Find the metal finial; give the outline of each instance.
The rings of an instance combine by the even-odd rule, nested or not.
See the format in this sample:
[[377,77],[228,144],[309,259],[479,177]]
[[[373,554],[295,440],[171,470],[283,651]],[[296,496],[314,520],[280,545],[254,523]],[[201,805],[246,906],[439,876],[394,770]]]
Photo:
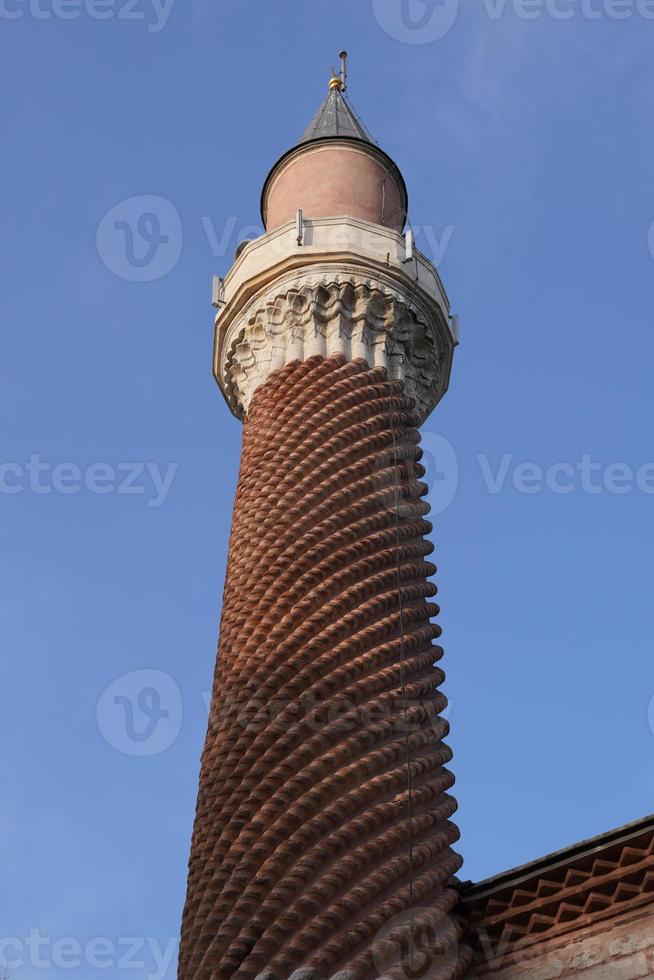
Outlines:
[[339,75],[332,66],[332,77],[330,80],[329,87],[330,91],[337,91],[342,92],[346,90],[347,86],[347,52],[343,50],[340,52],[339,56],[341,64],[341,69]]
[[343,50],[339,53],[339,57],[341,62],[341,71],[342,91],[345,91],[347,88],[347,58],[348,56],[347,51]]

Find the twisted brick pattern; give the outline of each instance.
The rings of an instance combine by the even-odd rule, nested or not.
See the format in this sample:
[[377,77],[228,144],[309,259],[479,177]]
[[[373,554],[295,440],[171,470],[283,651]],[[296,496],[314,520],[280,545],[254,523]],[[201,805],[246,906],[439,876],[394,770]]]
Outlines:
[[452,755],[442,741],[449,727],[439,714],[447,702],[437,689],[444,676],[436,664],[443,651],[432,643],[441,630],[429,620],[437,613],[426,532],[430,531],[413,402],[404,396],[402,382],[388,381],[385,370],[340,355],[295,362],[274,373],[254,395],[244,426],[242,460],[234,511],[215,681],[202,766],[180,953],[180,979],[286,980],[294,974],[314,980],[417,976],[445,980],[462,975],[470,957],[459,944],[460,929],[450,915],[458,900],[450,880],[461,864],[451,847],[459,835],[450,819],[457,805],[448,792],[455,780],[445,767]]

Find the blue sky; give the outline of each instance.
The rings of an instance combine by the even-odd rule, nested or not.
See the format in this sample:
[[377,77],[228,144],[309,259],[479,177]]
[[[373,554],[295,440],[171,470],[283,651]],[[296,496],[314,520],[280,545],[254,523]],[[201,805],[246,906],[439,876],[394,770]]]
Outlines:
[[653,5],[645,0],[516,0],[356,1],[254,3],[234,0],[94,0],[1,0],[0,13],[4,200],[1,381],[0,548],[4,704],[0,717],[0,937],[15,980],[47,976],[175,976],[167,946],[178,934],[241,434],[211,377],[210,276],[228,270],[236,244],[257,226],[260,187],[272,162],[293,143],[316,110],[341,46],[350,50],[350,97],[366,124],[404,171],[420,247],[436,259],[462,329],[450,391],[424,427],[435,507],[435,538],[465,877],[478,879],[654,811],[654,673],[651,584],[654,490],[652,427],[654,258]]

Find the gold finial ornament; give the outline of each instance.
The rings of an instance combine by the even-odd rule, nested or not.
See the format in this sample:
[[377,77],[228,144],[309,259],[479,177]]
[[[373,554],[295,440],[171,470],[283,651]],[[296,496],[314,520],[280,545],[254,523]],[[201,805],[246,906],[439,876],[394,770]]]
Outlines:
[[344,50],[339,53],[339,55],[341,66],[340,74],[337,74],[332,66],[332,77],[329,84],[330,92],[335,91],[344,92],[347,87],[347,52]]

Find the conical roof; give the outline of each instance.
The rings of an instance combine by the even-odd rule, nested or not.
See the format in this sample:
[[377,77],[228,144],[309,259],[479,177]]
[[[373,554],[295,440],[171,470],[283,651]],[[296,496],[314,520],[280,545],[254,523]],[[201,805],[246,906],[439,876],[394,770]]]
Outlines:
[[386,176],[391,175],[397,187],[400,198],[400,211],[406,216],[408,208],[408,197],[405,182],[399,169],[392,159],[379,145],[361,121],[343,94],[343,77],[334,76],[331,80],[329,93],[296,144],[284,153],[277,161],[269,172],[264,183],[261,196],[261,214],[264,225],[267,229],[267,211],[266,200],[269,188],[276,174],[289,159],[322,141],[339,140],[349,140],[370,147],[369,154],[378,157]]
[[372,137],[346,100],[341,91],[333,89],[326,97],[309,125],[300,138],[297,145],[301,145],[308,142],[319,139],[342,138],[351,138],[364,141],[376,145]]

